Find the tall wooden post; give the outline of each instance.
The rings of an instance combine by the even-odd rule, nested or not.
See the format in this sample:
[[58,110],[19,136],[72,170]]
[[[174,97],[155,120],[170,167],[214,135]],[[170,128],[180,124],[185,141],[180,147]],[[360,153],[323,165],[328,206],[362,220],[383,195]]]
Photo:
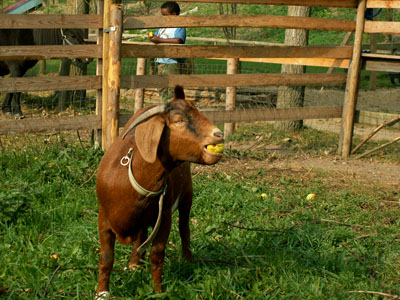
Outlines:
[[[101,116],[102,114],[102,89],[98,89],[96,92],[96,115]],[[99,58],[97,59],[96,70],[96,75],[101,76],[102,76],[103,62],[103,58]],[[97,14],[99,15],[103,15],[104,11],[104,0],[98,0],[97,3]],[[103,30],[98,28],[97,33],[97,45],[103,45]],[[102,145],[102,131],[101,129],[96,131],[96,139],[99,144]]]
[[112,0],[104,0],[103,7],[103,33],[102,38],[103,42],[102,61],[102,102],[101,106],[102,122],[102,149],[105,150],[108,148],[107,139],[107,111],[108,85],[109,49],[109,34],[105,32],[109,29],[110,25],[110,11]]
[[[134,110],[135,112],[143,108],[144,102],[144,88],[139,88],[135,90],[135,103]],[[137,61],[137,66],[136,75],[145,75],[146,67],[146,59],[144,58],[138,58]]]
[[[226,111],[231,111],[235,110],[236,104],[236,87],[227,87],[226,90]],[[235,58],[232,58],[227,60],[227,74],[237,74],[238,70],[238,66],[239,60]],[[224,133],[225,137],[229,136],[230,134],[231,136],[234,131],[234,129],[235,123],[225,123],[224,126]]]
[[350,154],[353,134],[355,113],[357,100],[361,66],[361,60],[362,40],[364,29],[365,20],[364,15],[365,17],[366,0],[359,0],[356,19],[356,26],[353,51],[351,62],[349,67],[346,87],[344,104],[342,116],[341,132],[339,144],[339,150],[344,158],[348,158]]
[[[103,148],[108,149],[111,144],[115,141],[118,135],[119,125],[119,102],[121,74],[121,56],[122,26],[122,5],[116,5],[112,4],[110,12],[110,26],[107,30],[108,40],[108,59],[107,78],[103,78],[103,85],[106,80],[106,90],[103,89]],[[106,74],[103,68],[103,76]]]

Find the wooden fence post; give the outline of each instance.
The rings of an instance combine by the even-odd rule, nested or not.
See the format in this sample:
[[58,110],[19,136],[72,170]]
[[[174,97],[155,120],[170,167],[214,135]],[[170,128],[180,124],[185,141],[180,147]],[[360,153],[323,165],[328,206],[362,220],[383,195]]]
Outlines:
[[341,127],[341,131],[339,143],[339,150],[344,158],[348,158],[350,154],[354,125],[354,119],[357,100],[361,66],[361,61],[362,39],[364,30],[365,18],[366,0],[359,0],[358,4],[356,20],[356,25],[354,43],[352,59],[348,70],[348,74],[345,95]]
[[[109,28],[106,28],[108,33],[108,45],[107,62],[103,61],[103,64],[108,63],[107,73],[103,70],[103,88],[104,86],[104,80],[106,84],[106,90],[103,89],[103,118],[102,122],[103,126],[103,149],[108,149],[111,144],[115,141],[118,135],[119,127],[119,102],[121,74],[121,56],[122,26],[122,5],[116,5],[112,4],[110,11],[110,17]],[[104,74],[107,74],[106,78],[104,78]]]
[[[231,111],[235,110],[236,104],[236,87],[227,87],[226,90],[226,111]],[[232,58],[227,60],[227,74],[237,74],[239,60],[235,58]],[[226,137],[230,135],[234,132],[234,129],[235,123],[225,123],[224,126],[224,136]]]
[[[135,101],[134,112],[138,111],[139,109],[143,108],[144,102],[144,88],[139,88],[135,90]],[[138,58],[137,61],[137,66],[136,75],[145,75],[146,69],[146,59],[144,58]]]
[[[96,92],[96,115],[102,115],[102,89],[98,89]],[[103,58],[99,58],[97,59],[96,68],[96,75],[102,76],[103,62]],[[95,12],[99,15],[103,15],[104,13],[104,0],[97,0],[97,12]],[[101,29],[97,29],[97,45],[102,45],[103,43],[103,30]],[[103,130],[100,129],[96,130],[96,139],[100,146],[102,145],[102,131]]]
[[103,36],[102,63],[102,102],[101,106],[102,124],[102,140],[101,144],[104,151],[108,148],[107,143],[107,113],[106,106],[107,108],[108,86],[108,72],[109,62],[108,64],[109,58],[109,34],[105,32],[110,26],[110,12],[111,0],[104,0],[103,7],[103,33],[102,38]]

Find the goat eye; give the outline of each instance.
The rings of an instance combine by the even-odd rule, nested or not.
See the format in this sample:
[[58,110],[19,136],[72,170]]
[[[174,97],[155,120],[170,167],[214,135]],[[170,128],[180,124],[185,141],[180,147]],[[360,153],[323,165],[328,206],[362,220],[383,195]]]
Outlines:
[[186,122],[186,119],[182,116],[178,115],[173,118],[173,123],[180,124],[182,124]]

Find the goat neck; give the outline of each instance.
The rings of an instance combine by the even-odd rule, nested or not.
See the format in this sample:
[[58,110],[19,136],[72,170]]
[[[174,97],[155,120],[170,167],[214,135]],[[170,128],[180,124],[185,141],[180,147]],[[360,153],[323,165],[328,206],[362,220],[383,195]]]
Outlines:
[[150,163],[143,159],[138,150],[135,146],[134,151],[132,158],[132,166],[131,170],[134,177],[138,184],[147,190],[154,192],[157,192],[165,186],[166,182],[166,175],[168,172],[168,170],[158,158],[154,162]]

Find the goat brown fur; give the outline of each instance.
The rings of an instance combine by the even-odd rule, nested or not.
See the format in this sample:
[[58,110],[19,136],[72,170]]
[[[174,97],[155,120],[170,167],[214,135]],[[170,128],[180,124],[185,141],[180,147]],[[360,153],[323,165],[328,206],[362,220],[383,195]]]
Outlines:
[[222,154],[212,153],[206,149],[207,145],[223,143],[223,133],[195,108],[193,104],[183,99],[184,95],[182,87],[175,87],[175,100],[165,105],[163,112],[150,117],[130,130],[129,126],[149,108],[143,109],[136,113],[124,128],[125,138],[120,137],[109,147],[101,161],[98,172],[97,183],[97,193],[99,204],[99,214],[98,221],[101,249],[100,253],[98,295],[108,293],[109,289],[110,274],[113,268],[115,239],[124,244],[133,244],[132,254],[129,265],[132,269],[141,264],[143,256],[137,252],[137,248],[146,240],[148,228],[155,225],[158,213],[158,197],[145,197],[138,193],[132,186],[128,177],[128,167],[120,164],[121,158],[128,154],[129,149],[133,147],[133,153],[131,159],[133,176],[142,187],[151,191],[157,191],[167,184],[162,213],[161,226],[152,243],[150,253],[151,270],[156,293],[162,291],[162,272],[165,253],[165,247],[170,233],[172,209],[174,203],[178,198],[179,222],[179,229],[182,242],[183,257],[192,260],[190,245],[189,215],[192,202],[192,183],[189,162],[212,165],[218,162]]

